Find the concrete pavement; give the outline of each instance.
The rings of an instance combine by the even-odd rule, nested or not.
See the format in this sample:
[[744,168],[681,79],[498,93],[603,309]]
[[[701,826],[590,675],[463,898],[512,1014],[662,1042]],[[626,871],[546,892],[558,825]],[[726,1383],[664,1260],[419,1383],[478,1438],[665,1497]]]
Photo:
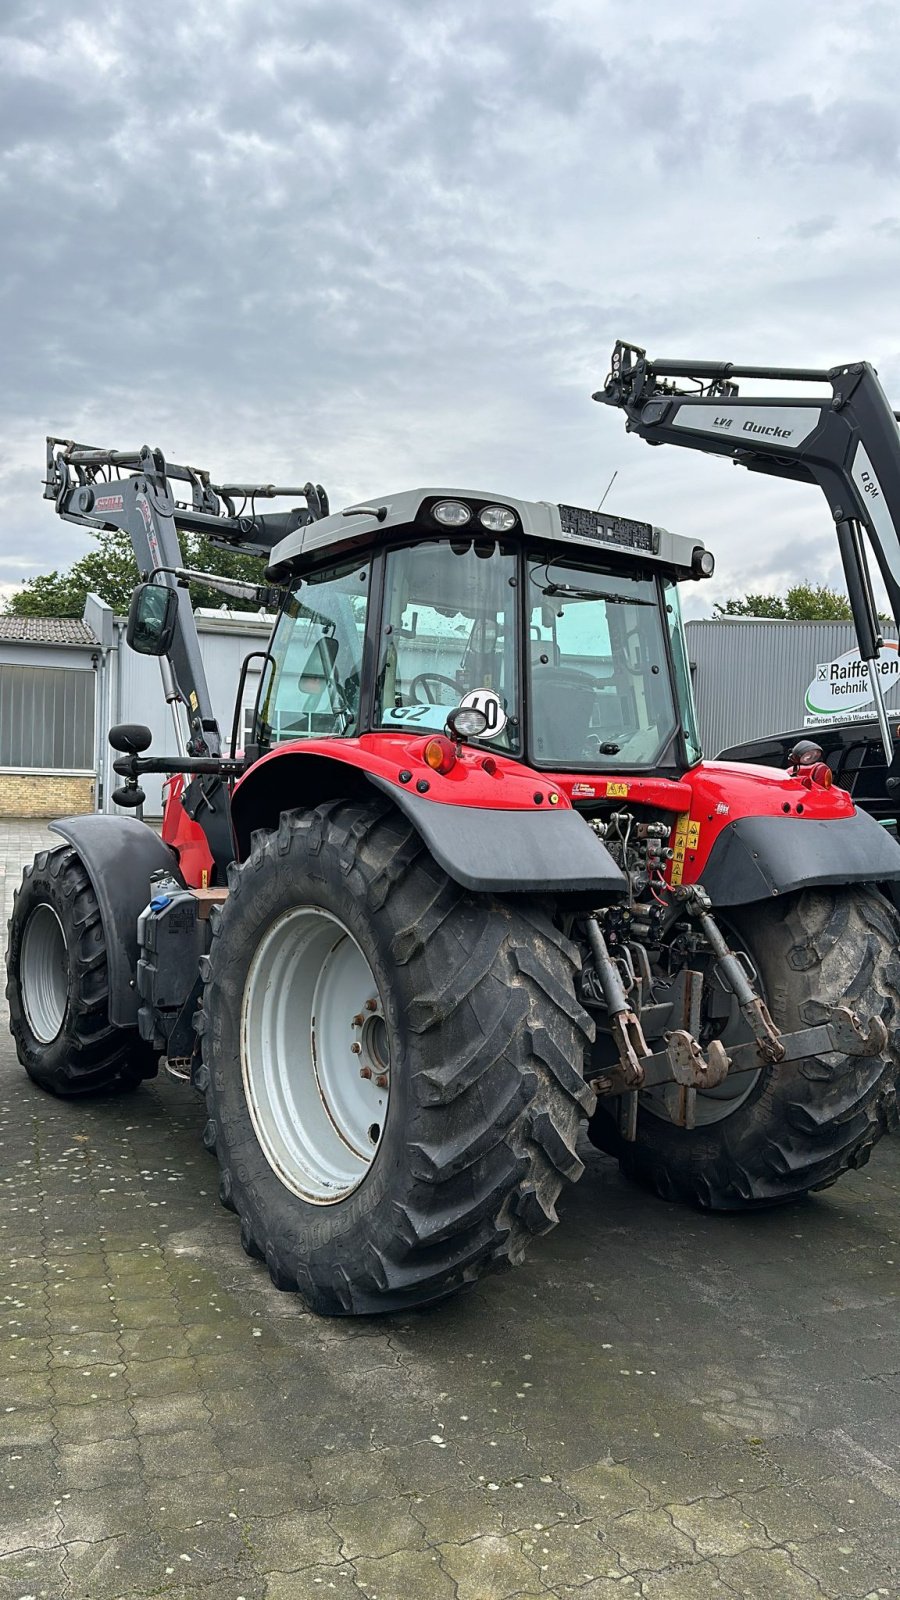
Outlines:
[[[821,1196],[790,1210],[719,1220],[668,1206],[623,1183],[614,1164],[589,1150],[585,1178],[562,1202],[560,1228],[536,1247],[526,1265],[429,1314],[360,1322],[320,1322],[271,1286],[266,1271],[241,1253],[235,1219],[217,1204],[215,1165],[199,1143],[204,1111],[190,1091],[164,1078],[127,1097],[85,1104],[58,1102],[34,1089],[16,1063],[4,1019],[0,1033],[0,1326],[3,1350],[0,1405],[0,1600],[299,1600],[327,1594],[395,1600],[511,1600],[535,1595],[597,1600],[847,1600],[900,1595],[900,1139],[883,1140],[869,1166]],[[0,824],[0,870],[10,899],[24,861],[49,837],[40,824]]]

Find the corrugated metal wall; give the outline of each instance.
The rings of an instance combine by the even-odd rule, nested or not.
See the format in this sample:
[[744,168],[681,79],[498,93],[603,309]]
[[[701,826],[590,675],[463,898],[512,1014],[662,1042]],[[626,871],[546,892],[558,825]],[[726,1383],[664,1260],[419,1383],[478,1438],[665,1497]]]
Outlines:
[[89,665],[85,668],[33,665],[26,650],[20,664],[0,663],[0,768],[51,771],[92,772],[94,764],[94,721],[95,673]]
[[[687,622],[686,632],[704,754],[711,756],[736,742],[803,727],[806,691],[814,676],[817,663],[829,661],[857,645],[852,623],[805,622],[747,619],[704,619]],[[884,697],[889,708],[900,708],[900,684],[895,684]],[[896,629],[884,624],[885,639],[897,639]]]

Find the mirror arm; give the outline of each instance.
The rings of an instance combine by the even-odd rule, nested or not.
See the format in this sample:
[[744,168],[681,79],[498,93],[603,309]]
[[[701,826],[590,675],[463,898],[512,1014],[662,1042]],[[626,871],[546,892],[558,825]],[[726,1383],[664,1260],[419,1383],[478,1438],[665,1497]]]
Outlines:
[[146,757],[127,755],[117,758],[113,763],[113,768],[117,775],[136,780],[142,774],[172,775],[179,774],[212,774],[226,778],[238,776],[245,770],[246,763],[242,758],[186,757]]

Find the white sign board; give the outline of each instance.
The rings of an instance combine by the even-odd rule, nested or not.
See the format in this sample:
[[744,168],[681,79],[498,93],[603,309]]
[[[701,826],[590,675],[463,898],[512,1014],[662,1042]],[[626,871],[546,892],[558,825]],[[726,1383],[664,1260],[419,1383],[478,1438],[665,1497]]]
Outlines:
[[[871,720],[873,700],[868,663],[862,660],[858,649],[854,648],[831,661],[817,664],[815,675],[806,692],[804,726],[811,727],[834,723]],[[886,694],[900,677],[900,656],[897,643],[888,642],[880,650],[876,668],[882,692]]]

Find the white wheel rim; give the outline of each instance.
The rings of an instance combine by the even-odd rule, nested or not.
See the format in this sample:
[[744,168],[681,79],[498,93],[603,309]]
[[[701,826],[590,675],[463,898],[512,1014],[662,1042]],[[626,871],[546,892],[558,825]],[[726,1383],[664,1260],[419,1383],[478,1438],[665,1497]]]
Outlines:
[[318,1204],[338,1203],[358,1188],[370,1170],[382,1136],[388,1110],[390,1069],[389,1047],[381,1000],[372,971],[358,944],[336,917],[317,907],[301,907],[286,912],[264,933],[249,967],[242,1005],[241,1052],[243,1084],[254,1130],[267,1161],[282,1183],[301,1199]]
[[52,1043],[62,1029],[68,997],[68,955],[65,937],[60,919],[51,905],[44,903],[35,908],[28,919],[23,936],[20,972],[22,1000],[27,1020],[34,1036],[42,1044]]

